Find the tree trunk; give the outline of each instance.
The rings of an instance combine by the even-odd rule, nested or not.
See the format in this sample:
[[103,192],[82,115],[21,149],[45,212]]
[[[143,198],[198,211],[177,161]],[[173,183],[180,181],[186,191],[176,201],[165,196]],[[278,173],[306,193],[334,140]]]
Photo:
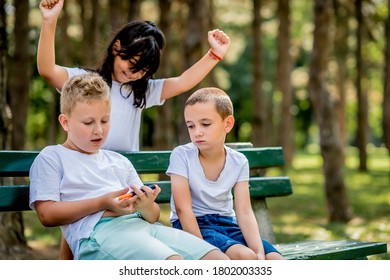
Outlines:
[[31,50],[28,36],[25,35],[29,33],[28,17],[29,19],[29,1],[27,0],[15,1],[15,27],[14,31],[15,45],[15,49],[12,61],[10,64],[9,81],[9,97],[12,116],[12,149],[23,150],[24,148],[26,136],[26,128],[27,114],[29,102],[29,88],[32,72],[32,59],[33,55],[28,51]]
[[356,86],[358,106],[357,119],[357,145],[359,152],[359,171],[367,171],[367,148],[366,148],[368,141],[368,105],[367,94],[364,85],[364,69],[362,53],[363,22],[362,5],[362,0],[355,0],[355,6],[356,18],[358,26],[357,27],[357,32],[356,36],[357,40],[356,45],[357,45],[356,54],[356,68],[357,73],[356,80]]
[[132,21],[136,19],[139,19],[141,12],[141,4],[142,0],[130,0],[129,2],[129,6],[128,21]]
[[327,72],[327,66],[329,59],[329,53],[331,41],[330,35],[331,23],[331,9],[330,0],[316,0],[314,10],[315,24],[312,53],[310,58],[309,89],[309,95],[313,105],[320,132],[320,146],[323,159],[323,171],[325,182],[325,192],[330,222],[347,222],[352,218],[352,214],[349,205],[344,178],[344,160],[343,147],[340,138],[339,129],[337,123],[335,109],[333,102],[327,88],[326,80]]
[[[153,136],[154,143],[153,147],[159,150],[172,149],[175,143],[175,139],[174,135],[176,134],[173,124],[173,99],[167,99],[163,106],[159,106],[156,108],[157,112],[157,117],[154,121],[156,125]],[[158,72],[161,77],[172,77],[171,60],[171,40],[172,42],[171,29],[172,15],[171,10],[172,0],[159,0],[160,18],[159,26],[166,38],[166,45],[163,51],[160,68]]]
[[[188,17],[188,27],[186,31],[186,36],[184,40],[184,55],[183,59],[184,63],[184,68],[183,70],[187,69],[197,62],[204,54],[202,47],[202,39],[207,36],[204,26],[204,14],[203,9],[206,7],[203,5],[199,5],[199,1],[195,0],[187,0],[188,10],[189,15]],[[190,140],[185,123],[183,113],[184,104],[190,93],[188,92],[183,94],[179,95],[178,99],[180,113],[178,115],[178,122],[179,144],[183,144],[189,142]],[[200,86],[198,85],[190,91],[193,92]]]
[[293,154],[293,139],[294,119],[292,114],[293,98],[290,74],[291,76],[292,62],[290,52],[290,7],[289,0],[278,0],[278,7],[279,30],[278,35],[278,56],[276,72],[276,90],[282,94],[281,108],[279,130],[279,142],[283,149],[285,158],[287,163],[291,165]]
[[6,0],[0,0],[0,149],[6,149],[8,145],[8,133],[10,122],[10,113],[6,113],[10,111],[8,107],[6,95],[7,91],[7,54],[8,50],[7,43],[6,20],[5,4]]
[[[123,25],[127,23],[127,17],[125,13],[124,14],[124,9],[128,9],[125,6],[126,2],[122,0],[110,0],[108,5],[109,13],[110,33],[110,35],[116,33]],[[131,8],[133,7],[130,7],[129,11],[133,10]]]
[[6,260],[29,259],[33,259],[33,251],[27,245],[24,235],[24,229],[22,221],[22,212],[7,212],[5,213],[0,213],[0,260]]
[[[383,138],[384,142],[390,156],[390,14],[389,12],[385,25],[386,34],[385,39],[385,51],[384,49],[385,56],[384,75],[384,79],[383,108],[382,126],[383,128]],[[388,0],[388,8],[390,12],[390,0]]]
[[[13,64],[9,72],[10,73],[9,90],[12,93],[9,95],[12,115],[12,124],[13,129],[12,136],[12,149],[23,149],[25,137],[25,126],[28,102],[28,91],[30,80],[30,69],[32,68],[30,60],[28,36],[28,10],[29,12],[28,0],[15,1],[15,50]],[[27,245],[24,235],[24,228],[21,212],[6,212],[0,214],[0,259],[32,259],[32,251]],[[7,79],[7,36],[5,31],[6,15],[4,9],[5,1],[0,0],[0,30],[1,36],[0,91],[1,130],[0,141],[3,149],[8,148],[8,141],[7,136],[9,132],[9,118],[11,114],[5,113],[10,111],[6,103]],[[0,181],[5,180],[1,177]],[[14,68],[18,66],[17,70]]]
[[347,42],[349,31],[348,24],[349,18],[350,20],[347,3],[334,0],[334,9],[335,13],[336,27],[334,45],[335,55],[337,66],[335,77],[338,96],[337,109],[338,118],[339,122],[340,138],[341,142],[344,147],[347,146],[346,127],[346,84],[348,80],[348,70],[346,65],[345,60],[348,54],[348,42]]
[[262,87],[263,79],[263,65],[262,56],[261,33],[261,17],[260,13],[261,5],[261,0],[253,0],[253,15],[254,15],[252,24],[253,40],[253,47],[252,51],[253,63],[253,108],[252,131],[252,143],[257,147],[266,146],[268,142],[266,134],[266,117],[267,113],[265,107],[264,96]]
[[[89,46],[90,46],[89,51],[83,53],[83,65],[92,68],[96,68],[97,58],[104,52],[100,49],[101,35],[100,37],[101,31],[100,25],[101,15],[101,7],[95,1],[92,0],[88,1],[80,1],[81,15],[83,30],[83,44]],[[88,12],[92,10],[92,13]]]

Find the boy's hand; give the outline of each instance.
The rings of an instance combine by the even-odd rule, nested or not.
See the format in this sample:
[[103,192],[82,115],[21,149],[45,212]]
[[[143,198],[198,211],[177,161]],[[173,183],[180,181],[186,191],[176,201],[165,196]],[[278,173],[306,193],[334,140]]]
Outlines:
[[134,213],[136,211],[134,207],[134,201],[138,198],[134,197],[128,198],[118,201],[116,198],[121,195],[126,194],[129,190],[129,188],[125,188],[125,189],[118,191],[108,193],[102,196],[104,207],[106,210],[105,216],[114,216],[130,214]]
[[44,19],[58,18],[58,16],[62,9],[64,0],[42,0],[39,5],[40,10],[43,18]]
[[230,43],[230,39],[227,35],[227,34],[222,31],[218,29],[214,29],[216,30],[209,31],[208,34],[208,40],[211,48],[215,54],[222,58],[223,58],[227,51],[229,47]]
[[154,202],[157,196],[160,192],[161,188],[156,185],[154,190],[146,186],[142,186],[141,188],[142,190],[139,189],[135,187],[131,186],[136,195],[135,198],[137,198],[134,202],[134,206],[136,210],[142,213],[144,211],[148,211],[153,208]]

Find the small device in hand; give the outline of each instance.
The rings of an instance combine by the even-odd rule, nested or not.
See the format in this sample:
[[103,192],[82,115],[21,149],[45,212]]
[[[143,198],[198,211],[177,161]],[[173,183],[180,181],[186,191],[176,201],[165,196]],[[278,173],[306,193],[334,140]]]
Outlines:
[[[130,192],[129,192],[120,196],[116,197],[115,200],[120,201],[124,199],[130,198],[136,195],[137,194],[133,191],[132,191]],[[153,190],[155,189],[155,185],[149,185],[148,187]],[[144,192],[141,188],[140,190]]]

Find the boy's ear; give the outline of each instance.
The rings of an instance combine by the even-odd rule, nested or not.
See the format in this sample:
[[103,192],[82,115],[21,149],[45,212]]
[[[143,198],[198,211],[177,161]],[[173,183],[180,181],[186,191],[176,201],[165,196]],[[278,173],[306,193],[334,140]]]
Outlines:
[[66,133],[69,129],[68,121],[68,117],[66,115],[62,114],[60,114],[58,118],[59,121],[61,125],[65,132],[66,130]]
[[234,117],[231,115],[229,115],[225,120],[225,129],[226,133],[229,133],[232,129],[234,125],[235,121]]

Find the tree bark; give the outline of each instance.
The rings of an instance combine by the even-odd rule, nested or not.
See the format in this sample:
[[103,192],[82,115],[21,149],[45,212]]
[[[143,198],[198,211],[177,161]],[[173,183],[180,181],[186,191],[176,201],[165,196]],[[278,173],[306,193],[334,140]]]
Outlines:
[[[156,125],[153,135],[154,145],[152,146],[158,150],[172,149],[175,143],[175,139],[174,135],[176,134],[173,123],[173,99],[167,99],[163,106],[159,106],[156,108],[157,112],[157,117],[154,121]],[[172,0],[159,0],[160,18],[159,26],[166,38],[166,45],[163,51],[160,68],[158,72],[161,77],[172,77],[171,58],[171,43],[172,39],[171,32],[172,15],[171,11]]]
[[347,146],[346,121],[346,84],[348,80],[348,70],[346,65],[345,60],[348,54],[348,43],[347,41],[349,32],[348,23],[349,19],[350,19],[349,15],[348,6],[346,2],[347,1],[333,0],[333,5],[335,13],[336,28],[334,44],[335,48],[335,55],[337,66],[336,72],[335,76],[338,100],[337,101],[337,111],[339,123],[340,139],[344,147]]
[[[385,27],[386,34],[385,35],[385,49],[384,51],[385,55],[384,76],[383,111],[382,123],[383,131],[383,140],[390,156],[390,12],[386,20]],[[390,0],[388,0],[388,8],[390,11]]]
[[[207,36],[204,25],[204,14],[203,9],[206,7],[203,5],[199,5],[199,1],[195,0],[186,0],[188,7],[188,12],[189,14],[187,24],[186,36],[184,40],[184,55],[183,59],[184,63],[184,67],[183,71],[187,69],[197,62],[204,54],[202,48],[202,39]],[[178,130],[179,144],[188,143],[190,140],[185,123],[184,118],[182,111],[178,116]],[[182,94],[178,97],[180,110],[183,110],[184,104],[190,93],[191,92],[189,92]],[[190,91],[193,92],[199,88],[199,84]]]
[[7,79],[8,75],[7,66],[7,55],[8,49],[7,40],[6,23],[5,0],[0,0],[0,149],[6,149],[8,142],[8,133],[10,121],[10,117],[8,112],[10,112],[7,102],[7,97],[6,99],[7,91]]
[[25,146],[27,113],[29,104],[29,87],[32,74],[32,54],[28,35],[29,31],[28,19],[29,17],[29,1],[27,0],[15,1],[15,27],[14,31],[15,45],[15,49],[12,61],[10,64],[9,79],[9,97],[12,116],[12,136],[11,141],[12,149],[23,150]]
[[110,35],[116,33],[123,25],[127,23],[127,16],[124,10],[127,9],[130,11],[132,9],[129,9],[125,6],[126,2],[122,0],[110,0],[108,5],[109,15],[110,31]]
[[[31,55],[28,51],[30,48],[27,34],[29,33],[28,22],[29,0],[15,1],[15,49],[11,67],[9,73],[9,83],[7,83],[7,36],[5,30],[5,19],[6,15],[4,9],[5,2],[1,0],[0,5],[0,18],[1,48],[0,95],[1,99],[0,104],[2,117],[1,125],[2,132],[1,136],[2,148],[8,147],[8,141],[7,136],[9,132],[9,117],[12,116],[11,122],[12,128],[11,137],[11,149],[23,149],[25,138],[25,127],[28,103],[28,96],[32,65],[31,64]],[[32,251],[28,246],[24,234],[24,227],[21,212],[6,212],[0,214],[0,259],[32,259]],[[6,92],[10,92],[9,99],[11,112],[8,116],[5,112],[9,112],[6,96]],[[2,177],[0,181],[5,181]]]
[[128,21],[132,21],[136,19],[139,19],[141,12],[141,4],[142,0],[130,0],[129,2],[129,6]]
[[279,21],[278,40],[278,56],[276,72],[276,90],[282,94],[282,99],[280,111],[279,136],[279,142],[283,149],[285,158],[287,163],[291,165],[294,149],[293,141],[294,119],[292,113],[293,99],[293,95],[290,76],[292,67],[292,62],[290,54],[290,31],[289,29],[291,24],[290,19],[290,7],[289,0],[278,0],[278,17]]
[[316,0],[314,10],[315,24],[312,53],[310,57],[309,90],[309,95],[313,105],[320,133],[320,146],[323,159],[323,171],[325,182],[325,190],[329,219],[330,222],[347,222],[353,217],[350,208],[344,180],[344,156],[343,147],[340,138],[333,101],[329,93],[326,80],[331,40],[330,32],[332,11],[331,9],[330,0]]
[[83,39],[84,45],[90,46],[89,51],[83,53],[83,65],[92,68],[96,68],[96,65],[101,54],[103,54],[105,50],[101,50],[100,46],[101,36],[100,37],[101,31],[100,24],[102,16],[101,7],[100,5],[96,4],[96,1],[91,0],[89,1],[80,1],[79,3],[81,10],[81,15],[83,30]]
[[257,147],[266,146],[268,142],[266,134],[266,118],[267,112],[266,112],[264,100],[265,100],[262,87],[263,81],[263,64],[262,55],[261,32],[261,17],[260,13],[261,5],[261,0],[253,0],[253,20],[252,24],[253,44],[252,52],[253,62],[253,108],[252,131],[252,143]]
[[367,171],[367,157],[368,131],[368,105],[367,94],[364,85],[365,78],[362,52],[363,30],[362,0],[355,0],[355,10],[357,23],[356,46],[357,44],[356,55],[356,68],[357,74],[356,78],[357,104],[358,106],[357,111],[357,138],[356,136],[358,151],[359,149],[359,171]]

